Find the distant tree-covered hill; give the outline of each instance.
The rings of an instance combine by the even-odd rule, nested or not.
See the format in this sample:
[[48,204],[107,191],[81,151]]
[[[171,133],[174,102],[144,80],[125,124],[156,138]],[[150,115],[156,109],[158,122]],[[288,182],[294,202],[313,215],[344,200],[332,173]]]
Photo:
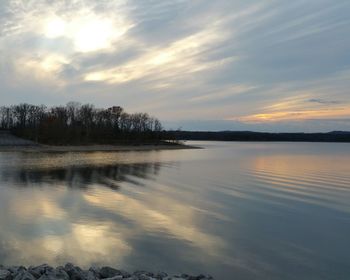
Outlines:
[[202,140],[225,141],[290,141],[297,142],[295,141],[304,142],[350,142],[350,132],[339,131],[335,131],[327,133],[268,133],[245,131],[222,131],[218,132],[202,131],[167,131],[163,137],[170,139],[183,140]]

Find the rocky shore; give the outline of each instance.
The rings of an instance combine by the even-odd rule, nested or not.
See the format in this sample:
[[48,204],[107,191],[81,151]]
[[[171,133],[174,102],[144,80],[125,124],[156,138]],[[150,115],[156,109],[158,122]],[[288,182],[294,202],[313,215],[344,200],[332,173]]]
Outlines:
[[64,266],[60,266],[55,268],[45,264],[38,266],[31,266],[27,268],[23,266],[15,266],[5,267],[0,265],[0,280],[78,280],[97,280],[101,279],[106,280],[118,280],[122,279],[135,280],[208,280],[214,279],[208,275],[200,275],[196,276],[184,274],[171,276],[164,272],[159,272],[155,273],[144,271],[136,271],[132,273],[110,267],[92,267],[88,270],[84,270],[70,263],[69,263]]

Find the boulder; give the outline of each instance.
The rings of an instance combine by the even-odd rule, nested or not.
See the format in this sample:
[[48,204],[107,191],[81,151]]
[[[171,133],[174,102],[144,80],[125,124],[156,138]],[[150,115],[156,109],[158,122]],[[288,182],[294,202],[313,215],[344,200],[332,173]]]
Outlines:
[[77,267],[70,263],[67,263],[64,268],[65,272],[69,275],[70,280],[86,280],[87,278],[87,272],[85,272],[81,269],[78,267]]
[[0,265],[0,280],[212,280],[212,276],[200,274],[201,275],[196,276],[185,274],[177,275],[170,277],[167,273],[163,272],[154,273],[146,271],[135,271],[132,275],[124,270],[120,270],[107,266],[101,268],[97,267],[92,267],[88,270],[82,270],[81,268],[70,263],[66,263],[65,267],[61,266],[54,268],[46,264],[38,266],[31,266],[27,269],[23,266],[17,266],[5,267]]
[[115,269],[111,267],[105,266],[106,267],[102,267],[99,272],[101,278],[113,278],[113,277],[121,275],[121,274],[120,270]]
[[87,276],[88,280],[100,279],[100,268],[96,267],[90,267],[88,271]]
[[66,271],[64,269],[60,268],[55,268],[57,269],[50,270],[44,273],[39,279],[40,280],[69,280],[70,278]]
[[26,271],[26,268],[23,266],[11,266],[7,268],[9,269],[8,270],[13,274],[11,275],[16,275],[21,272]]
[[157,279],[151,276],[149,276],[145,274],[142,274],[138,276],[138,279],[141,280],[157,280]]
[[10,271],[3,269],[1,269],[0,272],[0,280],[12,280],[13,278]]
[[158,272],[155,277],[156,277],[156,279],[162,280],[162,279],[167,277],[169,275],[167,273],[163,272]]
[[88,272],[87,270],[86,279],[89,280],[98,280],[99,279],[93,272],[89,270]]
[[33,275],[35,279],[39,279],[41,276],[41,274],[40,273],[36,271],[31,269],[32,268],[28,268],[28,272],[32,275]]
[[124,270],[119,270],[120,274],[123,276],[123,280],[125,278],[128,278],[132,276],[131,274]]
[[15,276],[14,280],[36,280],[36,278],[31,274],[27,271],[21,271]]
[[123,279],[123,276],[122,275],[118,275],[110,278],[103,278],[106,280],[119,280]]
[[46,273],[54,270],[54,268],[46,264],[44,264],[39,266],[33,267],[32,266],[28,268],[28,272],[32,274],[36,279],[39,279],[42,275]]

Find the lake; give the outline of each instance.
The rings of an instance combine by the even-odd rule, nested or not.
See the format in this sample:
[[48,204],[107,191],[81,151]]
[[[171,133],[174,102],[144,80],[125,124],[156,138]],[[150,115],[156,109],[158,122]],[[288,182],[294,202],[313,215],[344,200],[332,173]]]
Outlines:
[[173,273],[184,272],[193,274],[206,273],[213,275],[217,279],[350,279],[350,144],[314,143],[261,143],[219,142],[187,142],[205,149],[135,152],[45,153],[0,152],[0,263],[25,265],[46,263],[57,265],[72,262],[83,267],[94,265],[110,265],[131,271],[140,269]]

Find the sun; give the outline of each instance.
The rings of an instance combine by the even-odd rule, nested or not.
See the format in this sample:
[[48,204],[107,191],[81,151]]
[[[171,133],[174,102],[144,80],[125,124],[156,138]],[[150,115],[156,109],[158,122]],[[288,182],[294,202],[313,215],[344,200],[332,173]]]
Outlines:
[[108,20],[98,19],[91,20],[78,22],[72,31],[72,38],[75,46],[78,51],[83,52],[89,52],[109,48],[117,34],[116,30],[114,29],[112,21]]
[[124,20],[113,18],[115,19],[102,18],[92,14],[79,16],[64,20],[58,17],[49,18],[44,24],[44,33],[46,38],[54,38],[63,37],[72,41],[73,51],[82,52],[93,52],[98,50],[110,48],[115,40],[120,38],[127,32],[131,25],[126,23]]
[[49,38],[56,38],[64,35],[65,34],[66,26],[66,22],[63,20],[59,18],[55,18],[47,21],[45,29],[45,36]]

